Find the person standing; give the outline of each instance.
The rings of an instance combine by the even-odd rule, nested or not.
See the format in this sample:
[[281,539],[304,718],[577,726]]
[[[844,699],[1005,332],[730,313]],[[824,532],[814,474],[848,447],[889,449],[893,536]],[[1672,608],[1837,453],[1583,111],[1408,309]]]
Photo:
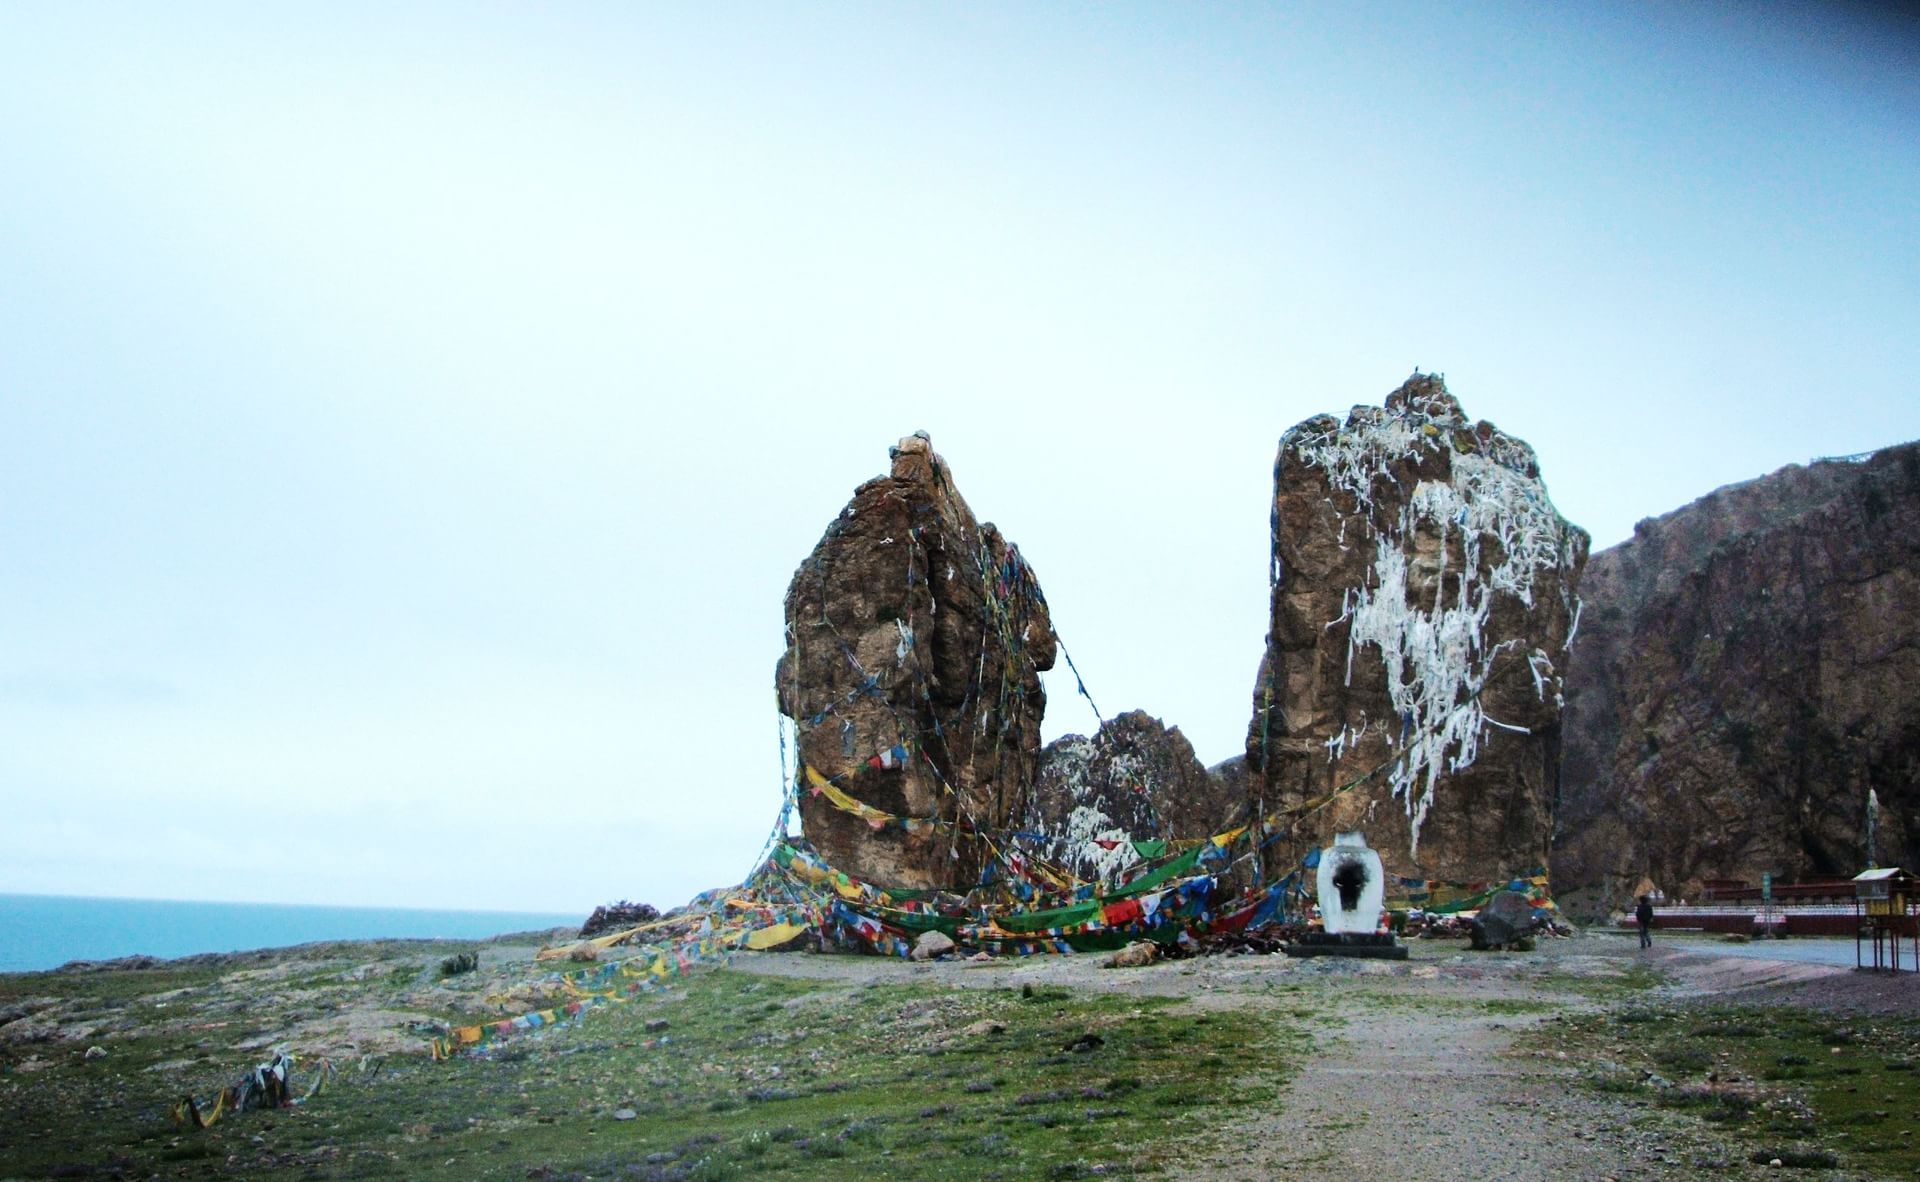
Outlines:
[[1649,895],[1644,894],[1639,897],[1635,913],[1635,917],[1638,928],[1641,949],[1651,948],[1651,928],[1654,915],[1651,899]]

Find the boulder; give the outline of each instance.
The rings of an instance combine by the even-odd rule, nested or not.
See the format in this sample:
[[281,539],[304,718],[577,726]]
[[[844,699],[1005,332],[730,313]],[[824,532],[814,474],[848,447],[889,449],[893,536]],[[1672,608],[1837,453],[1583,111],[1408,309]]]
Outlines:
[[992,847],[978,830],[1006,830],[1022,814],[1037,773],[1045,696],[1038,675],[1055,661],[1056,641],[1038,580],[1019,552],[992,524],[980,524],[954,484],[951,471],[923,433],[902,439],[892,451],[891,472],[862,485],[793,576],[786,595],[787,647],[775,671],[778,706],[795,723],[802,767],[800,814],[804,835],[832,867],[877,884],[924,889],[971,886],[993,858]]
[[918,961],[929,960],[953,951],[956,946],[951,938],[939,931],[925,931],[916,939],[910,953],[910,959]]
[[1142,967],[1155,961],[1159,955],[1159,947],[1151,941],[1137,941],[1115,952],[1103,962],[1104,967],[1115,968]]
[[1868,792],[1878,792],[1878,863],[1920,866],[1920,632],[1920,443],[1908,443],[1860,457],[1790,466],[1765,477],[1716,491],[1673,513],[1638,523],[1632,539],[1594,555],[1583,580],[1578,662],[1568,681],[1560,836],[1554,851],[1555,884],[1598,888],[1594,907],[1629,906],[1646,877],[1690,898],[1701,881],[1851,876],[1869,862],[1864,833]]
[[1287,812],[1284,839],[1269,846],[1269,871],[1282,873],[1340,831],[1365,829],[1390,873],[1466,881],[1527,873],[1548,861],[1560,739],[1561,691],[1588,537],[1554,511],[1531,447],[1487,422],[1470,420],[1439,377],[1417,373],[1378,406],[1356,406],[1343,422],[1326,414],[1304,421],[1282,436],[1275,466],[1269,635],[1255,690],[1245,755],[1249,790],[1260,813]]
[[1476,950],[1518,948],[1521,942],[1542,926],[1534,917],[1533,906],[1526,895],[1515,891],[1496,891],[1469,922],[1471,947]]

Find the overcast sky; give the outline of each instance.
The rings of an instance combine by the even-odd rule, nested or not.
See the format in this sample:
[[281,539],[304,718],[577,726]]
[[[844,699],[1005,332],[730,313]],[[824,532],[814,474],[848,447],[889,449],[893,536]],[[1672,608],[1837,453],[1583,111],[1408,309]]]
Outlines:
[[[345,5],[4,3],[0,18],[0,891],[565,910],[625,896],[670,905],[749,870],[782,794],[773,679],[787,581],[859,482],[883,472],[895,438],[928,429],[974,509],[1020,545],[1102,710],[1141,708],[1183,728],[1209,764],[1239,751],[1264,634],[1271,463],[1279,434],[1303,417],[1379,400],[1416,367],[1443,372],[1468,411],[1532,442],[1560,511],[1605,544],[1725,482],[1920,437],[1920,62],[1910,21],[1789,5]],[[1049,677],[1048,737],[1097,725],[1064,669]]]

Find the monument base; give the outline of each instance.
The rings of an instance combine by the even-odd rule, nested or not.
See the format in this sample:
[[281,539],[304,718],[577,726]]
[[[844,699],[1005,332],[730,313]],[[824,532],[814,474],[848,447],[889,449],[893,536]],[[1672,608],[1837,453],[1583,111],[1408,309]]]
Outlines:
[[1390,934],[1309,932],[1281,948],[1286,955],[1298,957],[1329,956],[1402,960],[1409,958],[1409,950]]

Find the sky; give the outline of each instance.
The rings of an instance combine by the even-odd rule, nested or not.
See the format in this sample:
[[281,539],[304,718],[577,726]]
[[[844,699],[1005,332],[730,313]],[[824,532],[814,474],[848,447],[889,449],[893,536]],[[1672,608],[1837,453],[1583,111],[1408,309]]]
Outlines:
[[[47,4],[0,1],[0,892],[579,911],[619,897],[672,905],[751,870],[782,799],[781,731],[772,686],[787,581],[860,482],[883,473],[896,438],[926,429],[979,517],[996,522],[1035,567],[1061,636],[1105,713],[1139,708],[1183,729],[1208,764],[1240,751],[1266,624],[1269,483],[1278,436],[1303,418],[1381,399],[1415,369],[1442,372],[1467,411],[1531,442],[1558,508],[1603,546],[1722,484],[1920,437],[1911,352],[1920,323],[1920,36],[1901,10],[1781,5]],[[1064,666],[1048,676],[1047,738],[1098,726]]]

